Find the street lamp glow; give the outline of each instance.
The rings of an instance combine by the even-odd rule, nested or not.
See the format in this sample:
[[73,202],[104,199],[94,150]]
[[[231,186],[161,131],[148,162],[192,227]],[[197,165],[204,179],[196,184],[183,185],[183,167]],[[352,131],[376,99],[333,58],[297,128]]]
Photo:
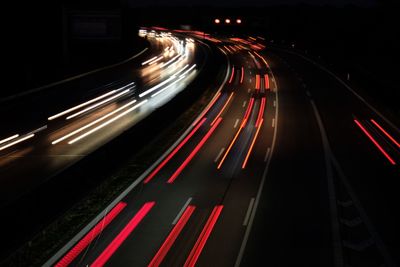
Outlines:
[[230,19],[226,18],[228,19],[225,19],[225,23],[229,24],[231,22]]
[[213,21],[217,24],[221,23],[220,22],[220,18],[219,20],[218,18]]

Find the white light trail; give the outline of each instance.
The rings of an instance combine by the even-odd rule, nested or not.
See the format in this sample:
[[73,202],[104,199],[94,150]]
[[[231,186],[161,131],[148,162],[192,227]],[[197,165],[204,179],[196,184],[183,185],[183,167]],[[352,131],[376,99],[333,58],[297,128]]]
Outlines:
[[163,56],[161,56],[159,57],[153,61],[148,64],[151,65],[159,61],[165,57]]
[[53,146],[54,145],[76,134],[90,127],[99,122],[100,122],[116,113],[138,101],[134,100],[113,111],[109,113],[90,123],[58,139],[52,142]]
[[139,95],[140,99],[141,98],[152,92],[157,89],[174,79],[177,76],[173,75],[171,77],[158,84],[144,92],[140,94]]
[[113,90],[105,94],[93,99],[76,106],[64,111],[52,116],[48,118],[49,121],[55,119],[73,111],[80,108],[90,104],[101,99],[106,97],[110,95],[115,93],[118,90]]
[[131,91],[128,89],[123,91],[122,92],[104,100],[100,102],[86,108],[78,112],[71,115],[66,118],[68,120],[73,118],[79,115],[95,108],[101,105],[117,98]]
[[141,106],[149,100],[143,100],[143,101],[139,103],[131,108],[125,111],[113,118],[108,121],[105,122],[87,132],[68,142],[68,144],[72,144],[93,133],[108,125],[122,117]]
[[168,61],[164,63],[161,63],[160,67],[166,67],[167,66],[177,59],[180,55],[177,55]]
[[35,134],[31,134],[27,136],[26,136],[14,141],[15,142],[12,142],[4,146],[0,147],[0,151],[1,151],[7,148],[19,143],[31,138],[35,136]]
[[2,140],[0,140],[0,144],[7,142],[20,136],[18,135],[20,134],[16,134],[14,135],[9,137]]
[[141,63],[143,65],[144,65],[151,62],[156,59],[157,59],[157,56],[154,57],[148,60]]
[[161,93],[175,84],[184,78],[186,77],[184,76],[181,77],[173,82],[173,83],[170,84],[159,91],[155,93],[152,95],[151,96],[151,97],[155,97],[157,95]]
[[180,75],[180,77],[185,75],[189,72],[194,68],[196,67],[196,64],[193,64],[195,65],[191,65],[193,66],[191,67],[183,73]]

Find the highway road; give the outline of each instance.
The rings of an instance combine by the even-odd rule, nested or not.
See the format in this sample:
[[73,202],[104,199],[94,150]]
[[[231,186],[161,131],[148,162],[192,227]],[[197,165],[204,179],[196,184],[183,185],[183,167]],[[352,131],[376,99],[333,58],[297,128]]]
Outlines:
[[[139,56],[121,67],[92,75],[86,79],[34,94],[2,104],[2,123],[7,126],[2,128],[0,134],[0,206],[4,207],[40,185],[51,177],[75,163],[127,130],[147,116],[153,111],[167,102],[186,87],[196,77],[196,71],[202,68],[207,53],[206,49],[195,45],[192,39],[179,38],[166,33],[162,35],[152,36],[148,38],[151,44],[151,50],[146,52],[146,56]],[[105,80],[104,75],[113,82],[97,87],[85,87],[94,80],[98,79],[100,84]]]
[[238,42],[228,40],[217,44],[229,60],[227,76],[211,102],[193,123],[178,143],[145,175],[140,178],[140,184],[117,200],[106,215],[102,216],[77,237],[49,261],[46,265],[67,266],[101,266],[105,264],[113,266],[179,265],[230,266],[235,264],[240,246],[247,227],[266,163],[271,159],[278,121],[278,89],[272,72],[263,56]]
[[220,49],[226,57],[227,74],[210,103],[175,144],[122,194],[70,241],[46,262],[44,266],[261,266],[397,266],[400,255],[397,242],[399,222],[396,215],[398,208],[395,185],[400,161],[400,132],[393,123],[331,72],[319,64],[291,51],[265,46],[259,37],[233,38],[209,36],[207,41]]

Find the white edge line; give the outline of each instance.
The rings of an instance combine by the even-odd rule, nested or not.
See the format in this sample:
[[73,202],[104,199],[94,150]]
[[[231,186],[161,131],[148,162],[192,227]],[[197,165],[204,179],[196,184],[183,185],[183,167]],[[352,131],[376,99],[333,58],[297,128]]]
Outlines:
[[[86,234],[91,229],[103,218],[104,214],[108,210],[110,210],[118,203],[131,191],[146,178],[149,173],[159,165],[164,158],[179,144],[192,129],[194,126],[192,122],[188,128],[176,141],[162,156],[156,161],[137,179],[117,197],[102,211],[88,224],[78,233],[66,244],[55,254],[46,262],[43,265],[43,267],[50,267],[66,253]],[[223,81],[217,91],[216,94],[220,92],[225,85],[228,79],[230,66],[231,65],[228,56],[225,55],[227,60],[227,68],[226,75]],[[200,113],[194,121],[200,118],[204,114]]]
[[270,154],[271,149],[270,148],[269,146],[268,148],[265,155],[264,162],[266,162],[267,161]]
[[182,215],[185,210],[192,200],[192,197],[190,197],[185,203],[183,207],[182,207],[180,211],[174,220],[173,219],[172,225],[175,225],[178,221]]
[[234,126],[234,128],[236,128],[239,122],[239,119],[236,119]]
[[245,218],[243,222],[243,226],[247,226],[250,216],[253,206],[255,199],[256,198],[251,198],[251,200],[250,200],[248,208],[246,213]]
[[225,149],[225,147],[222,147],[216,158],[215,157],[214,162],[217,162],[220,157],[224,151]]

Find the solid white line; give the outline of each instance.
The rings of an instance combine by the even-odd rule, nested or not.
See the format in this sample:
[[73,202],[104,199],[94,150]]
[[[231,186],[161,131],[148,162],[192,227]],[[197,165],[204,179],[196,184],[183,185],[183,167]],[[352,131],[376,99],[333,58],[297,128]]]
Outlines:
[[307,90],[306,89],[306,93],[308,97],[311,97],[311,93]]
[[275,127],[275,119],[273,117],[272,122],[272,127]]
[[247,226],[250,216],[252,209],[255,199],[256,198],[251,198],[247,211],[245,217],[243,224],[243,226]]
[[264,162],[267,162],[268,158],[270,154],[270,147],[268,147],[268,148],[265,155],[264,160]]
[[32,131],[27,134],[36,134],[36,133],[46,129],[49,127],[46,125],[43,126]]
[[239,119],[236,119],[234,126],[234,128],[236,128],[239,122]]
[[217,162],[221,156],[225,149],[224,147],[222,148],[221,149],[217,156],[214,160],[214,162]]
[[185,203],[184,205],[174,220],[173,219],[172,225],[175,225],[178,221],[182,215],[185,210],[192,200],[192,197],[190,197]]
[[245,107],[247,102],[248,101],[244,101],[242,107]]
[[19,143],[24,141],[30,138],[34,137],[34,134],[29,134],[31,135],[26,136],[14,141],[15,142],[12,142],[4,146],[0,147],[0,151],[12,146]]
[[333,174],[332,165],[330,161],[331,153],[328,138],[319,113],[314,101],[310,100],[311,105],[319,128],[323,146],[324,154],[326,169],[326,174],[328,185],[328,196],[329,200],[332,234],[334,261],[336,267],[340,267],[344,266],[343,253],[340,237],[340,229],[338,216],[338,212],[336,204],[337,202],[336,198],[335,187],[333,179]]
[[[275,146],[276,142],[277,131],[278,127],[275,127],[274,130],[273,139],[271,149],[271,155],[268,160],[265,167],[260,184],[256,197],[253,210],[252,210],[249,222],[245,232],[245,234],[239,251],[237,259],[234,266],[239,267],[246,247],[252,227],[257,209],[261,196],[262,191],[265,183],[266,177],[268,172]],[[278,91],[278,87],[276,87],[276,100],[277,104],[275,116],[276,123],[278,123],[279,102]],[[274,78],[272,71],[271,72],[271,73]],[[268,68],[270,69],[269,65]]]
[[20,136],[18,135],[20,134],[16,134],[12,136],[4,139],[2,140],[0,140],[0,144],[7,142]]

